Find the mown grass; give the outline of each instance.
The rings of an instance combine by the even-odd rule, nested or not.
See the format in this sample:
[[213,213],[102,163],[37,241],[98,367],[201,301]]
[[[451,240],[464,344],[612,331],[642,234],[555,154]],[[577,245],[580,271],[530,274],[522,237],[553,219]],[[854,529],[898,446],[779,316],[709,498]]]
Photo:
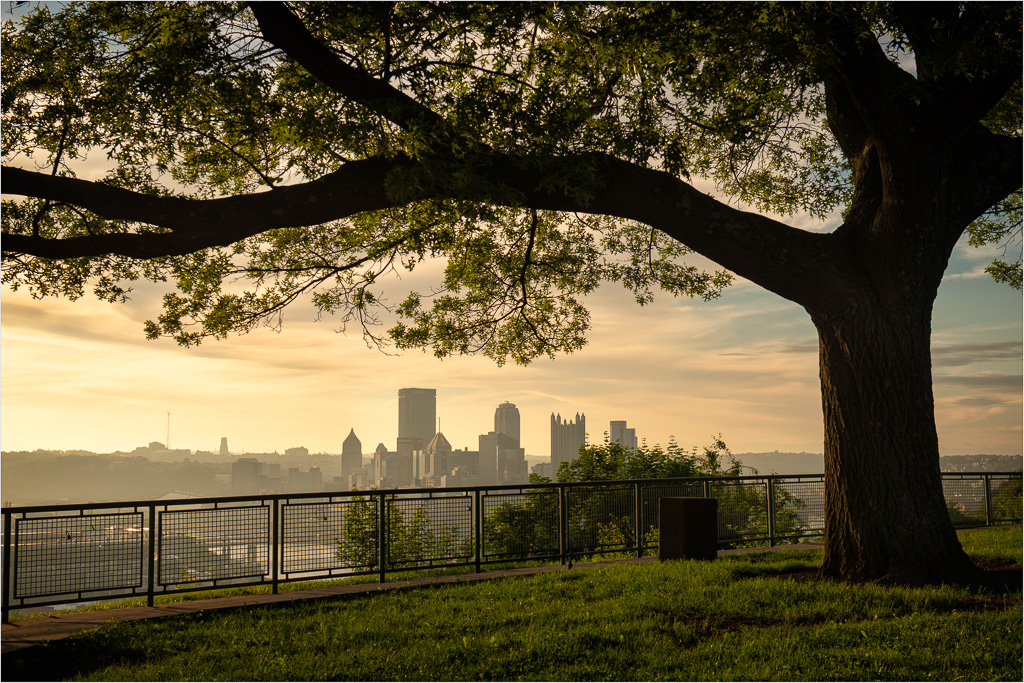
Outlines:
[[[754,553],[707,562],[670,562],[575,570],[473,584],[374,594],[358,598],[198,614],[153,621],[123,622],[4,657],[4,679],[141,680],[649,680],[1021,680],[1021,592],[990,594],[949,587],[903,588],[796,580],[820,564],[820,551]],[[1021,529],[1011,528],[965,533],[961,541],[974,558],[1021,562]]]
[[[197,590],[156,595],[153,600],[156,605],[271,593],[273,588],[268,584]],[[16,612],[10,617],[12,621],[49,617],[55,613],[60,614],[101,611],[121,608],[146,606],[148,600],[144,597],[103,601],[75,606],[69,609],[56,608],[52,611]],[[377,583],[379,579],[377,572],[344,578],[286,582],[279,583],[278,593],[344,585]],[[386,581],[405,581],[421,578],[468,574],[476,572],[473,566],[450,567],[388,572]],[[548,565],[550,562],[524,561],[484,565],[484,571]]]

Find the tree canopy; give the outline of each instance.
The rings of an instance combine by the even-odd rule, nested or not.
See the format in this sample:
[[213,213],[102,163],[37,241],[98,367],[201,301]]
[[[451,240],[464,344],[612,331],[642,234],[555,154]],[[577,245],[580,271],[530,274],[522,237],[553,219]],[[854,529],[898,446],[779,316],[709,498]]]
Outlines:
[[[712,299],[731,280],[728,272],[704,273],[680,263],[690,245],[754,281],[765,280],[727,252],[790,240],[804,271],[829,259],[818,239],[714,200],[691,188],[675,199],[675,228],[625,207],[696,177],[714,179],[721,193],[758,210],[826,215],[852,199],[851,160],[828,129],[825,80],[862,29],[900,95],[892,110],[941,106],[939,84],[992,82],[984,101],[957,103],[962,117],[987,113],[992,133],[1014,133],[1019,127],[1019,95],[1012,33],[1014,12],[999,5],[971,10],[960,21],[973,49],[913,45],[913,11],[879,6],[750,6],[651,4],[302,3],[286,6],[267,3],[99,3],[31,13],[22,26],[3,26],[4,192],[35,197],[4,204],[4,278],[37,294],[78,296],[90,288],[105,300],[123,300],[135,278],[169,280],[177,288],[147,332],[189,342],[279,322],[286,304],[308,294],[320,311],[371,326],[378,318],[380,274],[440,257],[448,261],[441,284],[402,301],[392,336],[402,346],[430,345],[440,354],[483,351],[496,359],[527,359],[582,346],[588,318],[579,298],[607,279],[624,283],[644,303],[656,289]],[[1019,229],[1019,194],[1012,194],[1015,171],[978,207],[973,239],[986,244]],[[106,154],[106,176],[76,183],[77,161]],[[1019,279],[1019,261],[995,266],[998,277]],[[900,64],[918,56],[916,81]],[[228,285],[240,276],[250,284],[242,292]]]
[[[931,307],[952,249],[966,232],[974,244],[1000,243],[1011,251],[989,267],[994,277],[1020,287],[1021,87],[1021,12],[1013,3],[197,3],[45,4],[21,22],[3,26],[3,281],[39,296],[95,294],[110,301],[122,301],[139,278],[172,283],[161,313],[146,325],[149,337],[171,336],[184,344],[279,323],[286,307],[301,296],[381,342],[385,310],[398,315],[388,334],[401,347],[430,347],[439,355],[473,353],[520,362],[581,347],[589,324],[582,298],[604,281],[620,282],[643,304],[658,290],[713,300],[736,274],[805,307],[819,332],[830,532],[824,572],[853,578],[958,579],[969,573],[942,504],[929,357]],[[383,275],[436,260],[445,264],[440,283],[393,305],[378,290]],[[801,211],[823,219],[839,210],[843,219],[831,232],[796,229],[783,217]],[[709,273],[684,263],[693,251],[720,265]],[[717,199],[698,187],[713,182]]]
[[580,447],[578,458],[560,463],[556,479],[563,482],[580,482],[606,480],[618,480],[738,475],[741,465],[732,455],[720,436],[701,449],[696,447],[686,450],[672,440],[664,449],[661,445],[649,446],[643,443],[634,448],[610,441],[606,438],[603,444],[584,444]]

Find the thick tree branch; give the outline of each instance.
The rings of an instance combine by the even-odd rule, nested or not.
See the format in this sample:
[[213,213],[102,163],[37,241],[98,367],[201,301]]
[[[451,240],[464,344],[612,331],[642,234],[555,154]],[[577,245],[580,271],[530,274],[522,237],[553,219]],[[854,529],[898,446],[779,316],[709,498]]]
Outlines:
[[[862,147],[859,139],[844,139],[845,132],[854,131],[860,139],[869,136],[877,143],[884,143],[907,136],[907,132],[915,128],[917,113],[914,106],[914,94],[919,87],[914,77],[889,60],[866,22],[852,5],[841,5],[829,13],[823,27],[825,34],[832,37],[836,48],[836,56],[831,68],[831,76],[825,80],[833,101],[842,100],[849,109],[844,113],[848,123],[844,130],[834,132],[844,152]],[[860,120],[859,126],[851,125],[855,115]],[[840,87],[845,91],[841,96],[834,91]],[[833,113],[830,106],[830,121]]]
[[[403,200],[459,198],[546,210],[608,215],[645,223],[664,232],[717,263],[785,297],[803,303],[808,296],[821,293],[821,279],[837,275],[842,263],[830,249],[826,236],[810,234],[756,214],[740,211],[712,198],[670,174],[641,167],[599,153],[573,160],[590,166],[599,180],[589,201],[544,187],[543,178],[523,159],[490,154],[483,157],[476,170],[492,189],[471,197],[440,185],[422,188],[418,195]],[[312,226],[400,204],[387,195],[388,174],[411,163],[407,160],[370,159],[351,163],[315,181],[262,193],[204,200],[151,196],[98,183],[3,167],[2,181],[5,193],[50,199],[76,205],[109,220],[131,221],[166,228],[172,232],[145,231],[51,239],[5,233],[3,252],[55,259],[118,254],[141,259],[189,253],[205,248],[221,246],[276,228]]]
[[[1008,3],[971,4],[961,10],[955,3],[894,3],[893,10],[912,45],[917,67],[917,79],[923,92],[927,95],[925,102],[930,114],[943,129],[953,134],[965,132],[987,114],[1020,78],[1020,43],[1021,19],[1019,7]],[[1017,41],[1004,41],[1001,34],[1017,35]]]
[[386,208],[396,204],[386,195],[387,174],[402,165],[401,161],[369,159],[348,163],[337,171],[317,180],[268,192],[205,200],[149,195],[90,181],[55,176],[4,166],[1,175],[4,193],[63,202],[85,209],[108,220],[138,222],[167,229],[171,232],[141,231],[54,239],[3,233],[3,253],[21,253],[52,259],[86,257],[114,254],[143,259],[190,253],[206,248],[228,245],[250,236],[276,228],[312,226],[364,212]]
[[325,85],[348,99],[361,104],[404,129],[426,126],[442,129],[447,126],[445,120],[426,106],[387,83],[374,77],[365,71],[347,64],[307,30],[302,21],[281,2],[250,2],[249,8],[256,18],[264,38],[300,65]]

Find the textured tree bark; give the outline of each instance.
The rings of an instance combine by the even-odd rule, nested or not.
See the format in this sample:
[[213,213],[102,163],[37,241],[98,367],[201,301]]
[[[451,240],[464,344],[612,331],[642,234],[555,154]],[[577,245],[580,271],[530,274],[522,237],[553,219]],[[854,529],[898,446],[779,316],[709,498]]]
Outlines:
[[826,510],[825,526],[826,546],[821,575],[855,581],[875,580],[903,584],[946,583],[968,584],[978,579],[978,572],[962,549],[948,516],[941,486],[938,443],[934,420],[929,348],[931,308],[896,317],[858,305],[858,314],[841,319],[811,313],[819,333],[821,381],[825,432]]

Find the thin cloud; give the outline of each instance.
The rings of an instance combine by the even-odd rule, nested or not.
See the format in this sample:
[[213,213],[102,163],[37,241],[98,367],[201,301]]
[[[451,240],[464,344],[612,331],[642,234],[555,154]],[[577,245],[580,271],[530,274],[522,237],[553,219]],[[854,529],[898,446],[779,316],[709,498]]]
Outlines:
[[943,375],[936,375],[933,379],[934,385],[938,387],[952,387],[974,389],[981,389],[995,392],[1021,395],[1024,376],[1017,374],[1006,374],[990,373],[984,374],[963,376]]
[[1005,361],[1021,360],[1022,354],[1022,341],[1001,341],[985,343],[966,343],[932,347],[932,361],[934,367],[954,367],[967,365],[980,362]]

